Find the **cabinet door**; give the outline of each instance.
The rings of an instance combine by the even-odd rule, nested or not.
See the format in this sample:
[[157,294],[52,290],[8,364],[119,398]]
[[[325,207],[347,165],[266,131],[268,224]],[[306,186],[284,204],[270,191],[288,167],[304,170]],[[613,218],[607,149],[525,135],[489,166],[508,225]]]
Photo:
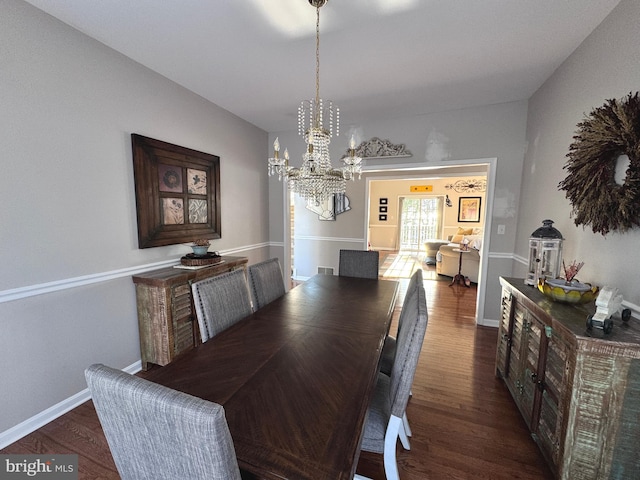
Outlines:
[[192,301],[190,285],[187,283],[178,285],[172,287],[172,299],[171,303],[172,309],[173,333],[173,353],[172,358],[185,351],[194,347],[194,336],[193,323],[194,317],[192,309]]
[[563,440],[563,415],[566,408],[566,404],[570,401],[568,387],[572,373],[570,372],[571,364],[569,360],[570,347],[549,328],[546,329],[547,343],[546,361],[544,369],[544,376],[537,435],[541,446],[552,463],[557,467]]
[[538,390],[540,349],[543,324],[527,311],[523,315],[523,339],[522,372],[519,404],[524,417],[530,427],[535,420],[533,417],[536,394]]
[[533,415],[537,392],[541,337],[543,324],[517,303],[513,307],[513,313],[511,339],[511,347],[508,353],[509,357],[508,372],[505,381],[515,401],[527,424],[531,428],[534,421]]
[[509,370],[508,370],[510,358],[509,351],[511,343],[510,339],[511,335],[510,329],[511,325],[510,321],[512,312],[513,298],[512,294],[503,288],[501,306],[501,317],[499,326],[497,350],[496,355],[496,375],[505,378],[509,375]]
[[511,333],[509,338],[508,361],[506,371],[505,382],[517,404],[522,393],[523,347],[523,338],[524,310],[514,303],[512,307]]

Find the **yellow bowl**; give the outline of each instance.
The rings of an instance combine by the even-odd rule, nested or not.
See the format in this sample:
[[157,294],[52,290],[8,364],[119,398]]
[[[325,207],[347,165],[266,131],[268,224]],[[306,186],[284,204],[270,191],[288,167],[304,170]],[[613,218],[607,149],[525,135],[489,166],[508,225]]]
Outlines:
[[540,279],[538,283],[538,288],[544,295],[553,300],[559,302],[573,304],[578,304],[587,303],[593,301],[597,298],[599,291],[599,287],[595,287],[590,285],[573,281],[570,285],[565,285],[564,279],[554,279],[550,280]]

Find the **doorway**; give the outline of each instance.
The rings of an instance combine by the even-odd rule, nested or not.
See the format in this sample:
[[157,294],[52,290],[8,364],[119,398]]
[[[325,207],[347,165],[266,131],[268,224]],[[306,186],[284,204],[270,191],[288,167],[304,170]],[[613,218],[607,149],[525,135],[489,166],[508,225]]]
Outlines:
[[[442,231],[433,237],[444,241],[456,234],[458,227],[468,227],[468,224],[459,222],[459,197],[483,196],[481,222],[474,225],[482,229],[482,241],[480,247],[480,259],[476,299],[476,322],[480,325],[493,325],[493,320],[484,318],[489,256],[491,223],[495,191],[494,190],[497,158],[486,159],[466,160],[444,164],[415,167],[391,165],[368,170],[365,191],[365,201],[368,207],[365,216],[364,235],[366,243],[370,241],[373,248],[382,251],[399,251],[399,233],[395,230],[401,227],[398,197],[414,197],[412,185],[422,187],[432,185],[433,189],[428,194],[422,193],[417,195],[441,197],[444,204],[443,213]],[[389,215],[386,222],[379,222],[378,210],[381,197],[388,203]],[[484,180],[480,182],[463,181],[469,178]],[[399,183],[394,190],[394,181]],[[391,218],[394,211],[397,219]],[[392,206],[396,198],[396,207]],[[436,279],[441,279],[434,273]]]
[[[397,198],[395,193],[380,193],[371,191],[371,182],[382,180],[401,180],[410,181],[414,184],[432,183],[435,179],[441,179],[453,188],[455,181],[452,177],[474,176],[486,179],[486,191],[483,209],[484,227],[481,251],[480,274],[477,286],[476,321],[481,325],[493,325],[493,320],[484,320],[486,282],[490,242],[491,225],[497,158],[482,158],[429,164],[425,165],[386,163],[366,168],[364,194],[359,201],[357,196],[351,201],[361,202],[365,209],[362,219],[363,236],[359,237],[351,235],[347,237],[334,230],[333,222],[327,222],[320,235],[315,222],[310,222],[314,229],[296,229],[294,234],[290,222],[298,222],[298,215],[292,216],[291,206],[293,202],[287,191],[286,183],[282,187],[286,204],[285,206],[285,262],[290,261],[295,279],[303,281],[317,272],[308,269],[308,265],[332,265],[333,253],[336,248],[343,248],[340,244],[349,246],[344,248],[367,248],[370,240],[372,246],[384,241],[384,245],[377,249],[390,252],[398,250],[397,218],[399,205],[392,206],[392,198]],[[457,202],[445,202],[444,210],[443,231],[439,238],[446,240],[451,234],[452,223],[448,217],[454,216],[453,223],[457,220]],[[468,185],[459,195],[472,196],[477,192]],[[295,241],[295,255],[289,249]],[[406,190],[397,196],[408,196]],[[443,196],[441,192],[434,192],[434,196]],[[444,190],[452,199],[451,190]],[[295,268],[300,261],[301,269]],[[386,221],[380,222],[382,216]]]

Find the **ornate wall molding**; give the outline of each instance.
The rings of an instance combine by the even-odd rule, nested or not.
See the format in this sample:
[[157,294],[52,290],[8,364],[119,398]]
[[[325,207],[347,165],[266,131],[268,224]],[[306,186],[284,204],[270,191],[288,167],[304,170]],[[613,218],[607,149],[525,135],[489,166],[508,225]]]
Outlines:
[[459,193],[467,193],[482,192],[486,191],[486,179],[473,179],[471,180],[459,180],[452,184],[445,185],[445,189],[452,189]]
[[[412,152],[406,149],[405,144],[394,144],[387,140],[383,140],[377,137],[372,137],[370,140],[362,142],[355,150],[355,154],[363,159],[370,158],[388,158],[392,157],[399,158],[410,157],[412,156]],[[343,158],[348,157],[348,152],[342,157]]]

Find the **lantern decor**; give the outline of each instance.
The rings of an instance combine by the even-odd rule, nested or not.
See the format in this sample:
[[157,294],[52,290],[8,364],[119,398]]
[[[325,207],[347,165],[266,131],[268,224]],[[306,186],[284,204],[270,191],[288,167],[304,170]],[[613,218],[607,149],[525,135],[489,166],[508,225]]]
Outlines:
[[525,284],[537,287],[541,278],[555,279],[559,277],[562,264],[562,248],[563,238],[561,233],[557,229],[553,227],[553,220],[545,219],[542,223],[544,225],[533,232],[529,240],[529,254],[528,271],[525,280]]

